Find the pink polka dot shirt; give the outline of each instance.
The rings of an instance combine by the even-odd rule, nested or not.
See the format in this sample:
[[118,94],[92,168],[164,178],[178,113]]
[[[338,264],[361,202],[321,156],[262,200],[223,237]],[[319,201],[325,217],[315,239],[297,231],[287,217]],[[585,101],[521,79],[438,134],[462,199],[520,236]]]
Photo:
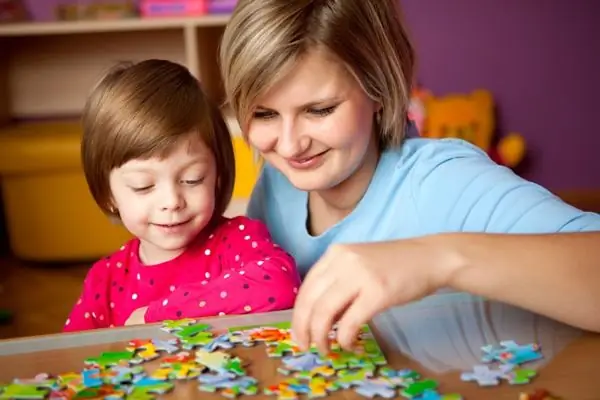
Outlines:
[[223,218],[222,223],[210,234],[204,233],[183,253],[174,259],[157,265],[144,266],[139,258],[139,239],[131,240],[115,253],[93,265],[84,282],[82,293],[65,324],[64,331],[78,331],[124,325],[132,312],[142,307],[148,307],[145,317],[147,323],[173,319],[273,311],[292,308],[301,281],[294,261],[290,255],[273,243],[266,228],[261,222],[244,217],[237,217],[232,219]]

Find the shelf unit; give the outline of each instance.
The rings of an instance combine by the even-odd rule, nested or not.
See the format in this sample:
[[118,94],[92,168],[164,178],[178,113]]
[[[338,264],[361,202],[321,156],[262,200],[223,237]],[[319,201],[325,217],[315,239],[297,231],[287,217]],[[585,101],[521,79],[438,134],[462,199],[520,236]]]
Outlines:
[[229,15],[207,15],[202,17],[184,18],[160,18],[150,19],[136,18],[106,21],[83,21],[16,23],[0,25],[0,123],[12,118],[21,119],[79,115],[87,92],[106,70],[119,61],[136,61],[149,58],[164,58],[184,64],[203,84],[209,95],[219,102],[223,101],[223,92],[217,61],[218,44],[225,25],[229,19]]

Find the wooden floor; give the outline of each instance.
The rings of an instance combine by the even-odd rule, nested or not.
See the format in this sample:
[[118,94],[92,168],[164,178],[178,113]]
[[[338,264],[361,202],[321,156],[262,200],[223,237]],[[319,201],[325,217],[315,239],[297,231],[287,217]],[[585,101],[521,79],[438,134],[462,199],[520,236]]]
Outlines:
[[0,339],[37,335],[60,332],[69,313],[79,295],[83,281],[88,269],[91,264],[65,265],[38,264],[22,262],[8,256],[0,258],[0,309],[12,311],[13,315],[11,323],[0,324]]

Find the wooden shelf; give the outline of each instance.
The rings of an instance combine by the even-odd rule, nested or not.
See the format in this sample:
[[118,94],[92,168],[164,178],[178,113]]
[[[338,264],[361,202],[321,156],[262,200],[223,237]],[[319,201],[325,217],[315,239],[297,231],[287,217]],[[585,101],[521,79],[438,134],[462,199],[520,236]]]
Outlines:
[[229,15],[206,15],[201,17],[183,18],[134,18],[118,20],[88,21],[68,21],[12,23],[0,25],[0,37],[15,37],[68,34],[85,33],[109,32],[141,31],[180,28],[187,28],[224,26],[229,19]]
[[88,92],[103,74],[116,63],[122,61],[136,62],[152,58],[168,59],[186,66],[202,83],[207,93],[218,103],[222,104],[224,99],[223,87],[217,60],[220,40],[229,15],[207,15],[199,17],[157,18],[134,18],[118,20],[38,22],[0,24],[0,113],[0,125],[12,119],[49,118],[79,115]]

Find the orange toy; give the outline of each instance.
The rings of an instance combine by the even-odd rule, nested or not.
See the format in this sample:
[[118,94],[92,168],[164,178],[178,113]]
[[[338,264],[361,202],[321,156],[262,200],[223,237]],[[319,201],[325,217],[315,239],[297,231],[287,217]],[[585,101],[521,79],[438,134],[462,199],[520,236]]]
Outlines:
[[441,97],[436,97],[432,95],[427,95],[422,97],[425,107],[426,116],[420,136],[435,138],[460,138],[470,142],[487,152],[491,159],[499,164],[513,168],[521,162],[525,154],[525,142],[522,136],[516,133],[511,133],[495,141],[495,130],[494,101],[489,91],[479,89],[467,94],[452,94]]

